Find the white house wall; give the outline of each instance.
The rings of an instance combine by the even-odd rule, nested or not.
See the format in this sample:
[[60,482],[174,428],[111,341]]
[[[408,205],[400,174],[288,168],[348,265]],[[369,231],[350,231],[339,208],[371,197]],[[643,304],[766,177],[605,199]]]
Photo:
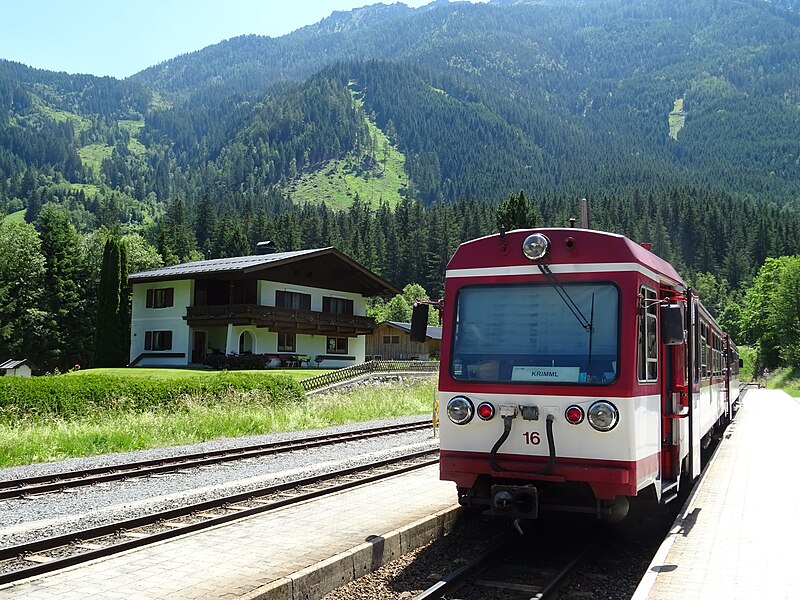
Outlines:
[[[193,304],[194,283],[191,279],[161,282],[134,284],[132,296],[132,314],[130,360],[134,360],[143,353],[155,355],[159,353],[168,354],[182,353],[184,357],[153,356],[139,360],[139,366],[186,366],[192,358],[193,331],[184,319],[187,307]],[[208,348],[221,350],[227,354],[238,351],[239,337],[243,331],[250,331],[254,337],[253,354],[277,354],[277,333],[253,326],[211,326],[196,328],[207,333]],[[323,296],[353,300],[354,315],[366,316],[366,298],[359,294],[335,291],[300,285],[290,285],[268,281],[258,280],[258,303],[265,306],[275,306],[275,291],[288,291],[311,295],[311,310],[321,312]],[[310,356],[327,355],[327,335],[315,335],[297,334],[296,339],[296,349],[293,354]],[[322,366],[329,368],[345,367],[364,361],[366,344],[365,336],[348,338],[348,355],[356,360],[340,360],[326,358]],[[163,351],[145,350],[145,331],[172,331],[172,349]],[[174,288],[174,305],[166,308],[146,308],[147,289],[161,289]]]
[[[313,361],[314,357],[321,355],[327,356],[321,366],[329,368],[340,368],[363,362],[365,354],[365,336],[359,336],[355,338],[348,338],[348,356],[355,357],[355,361],[351,360],[335,360],[326,351],[327,335],[318,335],[296,334],[296,350],[292,354],[309,356],[312,360],[310,366],[316,366]],[[248,331],[256,338],[253,350],[253,354],[288,354],[284,352],[277,352],[277,333],[252,326],[232,326],[228,349],[228,353],[238,349],[239,338],[242,332]]]
[[[186,315],[186,307],[192,305],[193,293],[193,280],[177,280],[175,281],[136,284],[132,286],[131,333],[130,362],[145,352],[155,354],[159,352],[166,354],[183,353],[183,357],[162,357],[144,358],[139,362],[139,366],[186,366],[191,358],[191,344],[189,327],[183,317]],[[146,331],[172,331],[172,349],[163,351],[151,351],[144,348]],[[146,308],[147,289],[165,289],[173,287],[174,293],[173,306],[164,308]]]

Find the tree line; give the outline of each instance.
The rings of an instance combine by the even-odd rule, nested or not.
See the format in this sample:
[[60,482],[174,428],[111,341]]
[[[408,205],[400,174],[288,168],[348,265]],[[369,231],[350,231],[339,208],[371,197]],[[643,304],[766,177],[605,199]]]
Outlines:
[[[520,191],[499,202],[465,201],[427,205],[406,198],[393,209],[383,202],[377,209],[357,198],[348,210],[333,212],[323,204],[297,207],[282,196],[253,197],[246,195],[228,197],[219,209],[209,194],[190,204],[178,197],[153,227],[125,233],[118,223],[82,234],[72,221],[72,212],[56,203],[44,204],[34,224],[7,218],[0,222],[0,358],[25,356],[46,370],[101,364],[96,356],[117,356],[116,364],[124,364],[127,353],[129,312],[126,273],[192,260],[253,254],[257,241],[272,240],[280,252],[333,246],[402,288],[412,284],[429,298],[441,298],[447,261],[461,242],[506,229],[537,226],[565,226],[578,212],[578,198],[554,195],[531,197]],[[708,190],[675,188],[663,194],[599,195],[590,199],[592,228],[624,234],[636,241],[651,241],[654,252],[674,264],[736,339],[759,346],[765,364],[796,360],[797,354],[783,330],[787,322],[778,317],[790,298],[775,281],[793,285],[795,263],[786,258],[800,253],[800,219],[793,212],[773,206],[765,207]],[[385,299],[372,302],[371,311],[376,317],[397,320],[407,309],[400,300]],[[110,338],[117,347],[117,355],[105,345]],[[772,308],[762,309],[758,302],[768,302]]]

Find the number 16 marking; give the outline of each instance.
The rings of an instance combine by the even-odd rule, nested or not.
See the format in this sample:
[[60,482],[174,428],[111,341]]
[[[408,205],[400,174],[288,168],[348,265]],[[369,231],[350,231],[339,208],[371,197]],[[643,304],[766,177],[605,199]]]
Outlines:
[[531,445],[537,445],[541,443],[540,434],[537,432],[524,432],[525,443]]

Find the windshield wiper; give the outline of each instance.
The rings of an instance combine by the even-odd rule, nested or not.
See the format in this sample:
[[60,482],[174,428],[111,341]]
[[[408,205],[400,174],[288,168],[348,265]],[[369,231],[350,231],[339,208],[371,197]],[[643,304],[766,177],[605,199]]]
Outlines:
[[592,354],[593,328],[594,307],[595,293],[592,294],[590,316],[588,320],[578,306],[561,283],[555,276],[548,266],[543,264],[538,264],[538,268],[547,279],[562,300],[575,317],[578,322],[589,334],[588,347],[588,364],[591,364]]
[[544,274],[548,281],[553,287],[575,317],[580,325],[588,332],[591,332],[593,328],[594,293],[592,297],[592,303],[591,318],[587,319],[563,286],[556,278],[547,265],[540,264],[537,268]]

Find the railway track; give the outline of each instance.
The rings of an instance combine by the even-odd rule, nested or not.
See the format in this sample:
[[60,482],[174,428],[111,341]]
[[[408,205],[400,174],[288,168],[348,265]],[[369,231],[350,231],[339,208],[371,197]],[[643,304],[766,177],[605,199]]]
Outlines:
[[259,444],[228,449],[182,455],[172,457],[49,474],[33,477],[0,481],[0,499],[29,496],[112,481],[152,475],[246,459],[288,452],[387,435],[398,434],[425,429],[431,427],[430,420],[331,434],[315,436],[288,441]]
[[554,597],[556,590],[565,577],[570,574],[592,547],[593,539],[591,535],[582,534],[562,536],[549,534],[541,538],[536,534],[521,536],[514,531],[510,531],[488,549],[416,596],[414,600],[435,600],[444,599],[475,600],[544,600]]
[[0,585],[61,569],[66,567],[203,529],[370,483],[438,463],[438,449],[412,453],[359,466],[202,502],[50,538],[0,549]]

